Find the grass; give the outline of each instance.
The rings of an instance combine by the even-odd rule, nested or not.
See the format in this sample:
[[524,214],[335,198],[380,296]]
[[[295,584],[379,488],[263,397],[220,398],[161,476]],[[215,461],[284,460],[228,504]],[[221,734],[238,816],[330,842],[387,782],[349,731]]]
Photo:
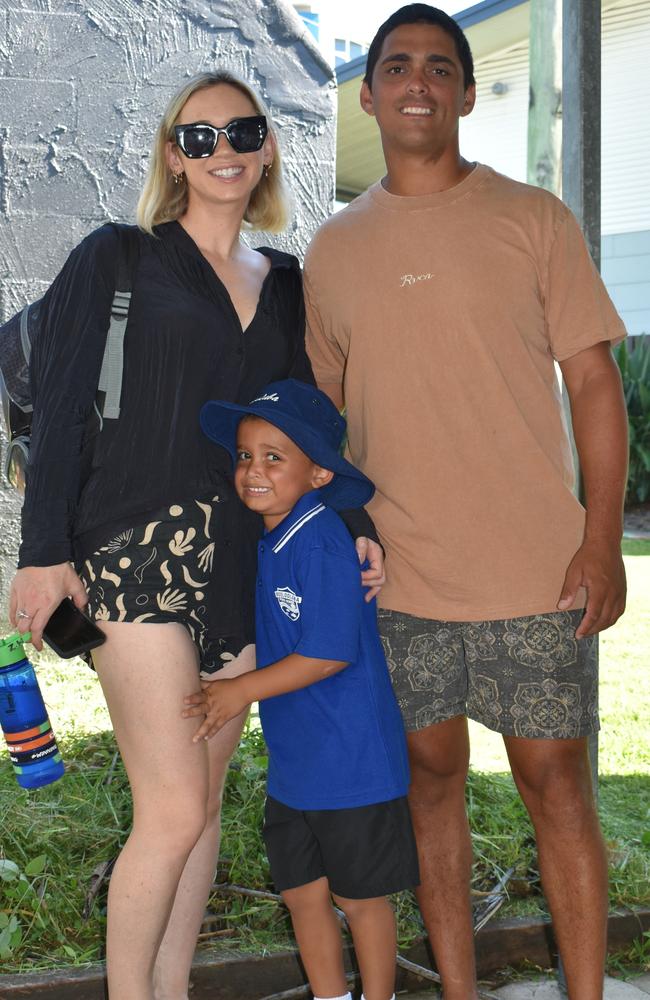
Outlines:
[[[0,761],[0,813],[4,818],[0,854],[0,964],[3,972],[31,971],[63,964],[84,964],[102,958],[105,916],[105,890],[99,891],[87,920],[82,915],[96,865],[115,857],[128,834],[131,810],[126,778],[115,749],[108,716],[95,676],[79,661],[63,662],[36,656],[40,679],[67,767],[66,779],[32,793],[18,789],[5,754]],[[650,612],[643,598],[650,590],[650,542],[632,540],[623,544],[629,583],[628,614],[601,638],[600,812],[609,849],[612,905],[650,905],[650,772],[646,739],[650,693],[643,679],[650,642]],[[515,867],[509,898],[499,915],[545,912],[539,889],[532,829],[510,778],[500,737],[472,723],[472,770],[466,791],[475,848],[474,889],[487,892],[506,868]],[[266,753],[256,720],[250,723],[230,769],[224,801],[224,838],[219,878],[252,888],[270,889],[270,881],[260,833]],[[229,946],[261,953],[293,944],[285,910],[273,902],[215,894],[209,905],[216,918],[206,929],[205,944],[227,941]],[[409,894],[396,898],[402,946],[421,933],[419,915]],[[613,962],[647,964],[647,941]]]

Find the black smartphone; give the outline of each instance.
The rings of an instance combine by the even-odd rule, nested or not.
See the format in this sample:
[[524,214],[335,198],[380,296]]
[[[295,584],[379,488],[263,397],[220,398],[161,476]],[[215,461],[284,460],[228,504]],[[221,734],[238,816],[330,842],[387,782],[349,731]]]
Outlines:
[[70,598],[65,598],[52,614],[43,631],[43,639],[61,658],[69,658],[91,650],[105,642],[106,636],[92,620],[78,608]]

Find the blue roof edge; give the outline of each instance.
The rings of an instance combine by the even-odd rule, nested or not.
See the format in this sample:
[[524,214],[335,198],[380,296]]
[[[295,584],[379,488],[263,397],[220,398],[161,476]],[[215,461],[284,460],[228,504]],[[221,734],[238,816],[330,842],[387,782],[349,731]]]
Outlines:
[[[464,29],[507,11],[524,3],[527,0],[481,0],[483,1],[453,15],[453,19]],[[367,56],[363,55],[338,67],[335,71],[336,80],[339,84],[364,74]]]
[[463,29],[519,6],[527,0],[481,0],[483,1],[453,15],[453,19],[457,21]]

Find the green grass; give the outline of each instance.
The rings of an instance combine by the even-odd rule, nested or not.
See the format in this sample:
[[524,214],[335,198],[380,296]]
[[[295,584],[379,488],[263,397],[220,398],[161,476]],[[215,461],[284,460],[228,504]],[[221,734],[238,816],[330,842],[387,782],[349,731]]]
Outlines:
[[[81,916],[95,866],[116,856],[128,833],[131,811],[126,777],[116,754],[108,715],[94,674],[79,661],[63,662],[36,656],[39,675],[67,768],[66,779],[32,793],[18,789],[5,754],[0,760],[0,813],[3,819],[0,859],[0,966],[5,973],[96,961],[102,956],[106,891],[100,891],[87,921]],[[628,614],[601,638],[600,812],[610,852],[611,905],[650,904],[650,785],[647,738],[650,695],[645,677],[650,639],[650,611],[644,598],[650,591],[650,542],[633,540],[623,543],[629,582]],[[545,912],[538,885],[532,829],[510,777],[500,737],[472,723],[472,770],[466,791],[475,848],[474,889],[486,892],[510,865],[516,869],[510,896],[499,915]],[[224,836],[220,877],[251,888],[269,889],[270,880],[260,834],[266,754],[256,722],[249,726],[229,772],[224,805]],[[284,908],[271,902],[216,895],[209,904],[218,919],[209,929],[228,931],[227,946],[262,952],[285,947],[293,942]],[[409,894],[396,898],[402,945],[421,933],[419,915]],[[207,936],[207,945],[220,939]]]
[[642,539],[624,538],[622,544],[622,551],[624,556],[650,555],[650,539]]

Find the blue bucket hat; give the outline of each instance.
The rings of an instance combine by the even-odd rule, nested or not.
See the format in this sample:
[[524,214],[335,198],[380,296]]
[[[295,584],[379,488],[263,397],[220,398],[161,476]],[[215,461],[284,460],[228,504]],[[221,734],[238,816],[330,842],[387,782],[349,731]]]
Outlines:
[[236,443],[237,428],[243,416],[253,415],[274,425],[290,438],[314,463],[334,473],[333,481],[319,489],[323,502],[337,510],[360,507],[369,501],[374,492],[374,486],[370,480],[339,454],[346,428],[346,422],[329,398],[315,387],[294,379],[288,379],[269,384],[247,406],[221,401],[209,401],[202,407],[200,418],[202,430],[212,440],[227,449],[236,464]]

